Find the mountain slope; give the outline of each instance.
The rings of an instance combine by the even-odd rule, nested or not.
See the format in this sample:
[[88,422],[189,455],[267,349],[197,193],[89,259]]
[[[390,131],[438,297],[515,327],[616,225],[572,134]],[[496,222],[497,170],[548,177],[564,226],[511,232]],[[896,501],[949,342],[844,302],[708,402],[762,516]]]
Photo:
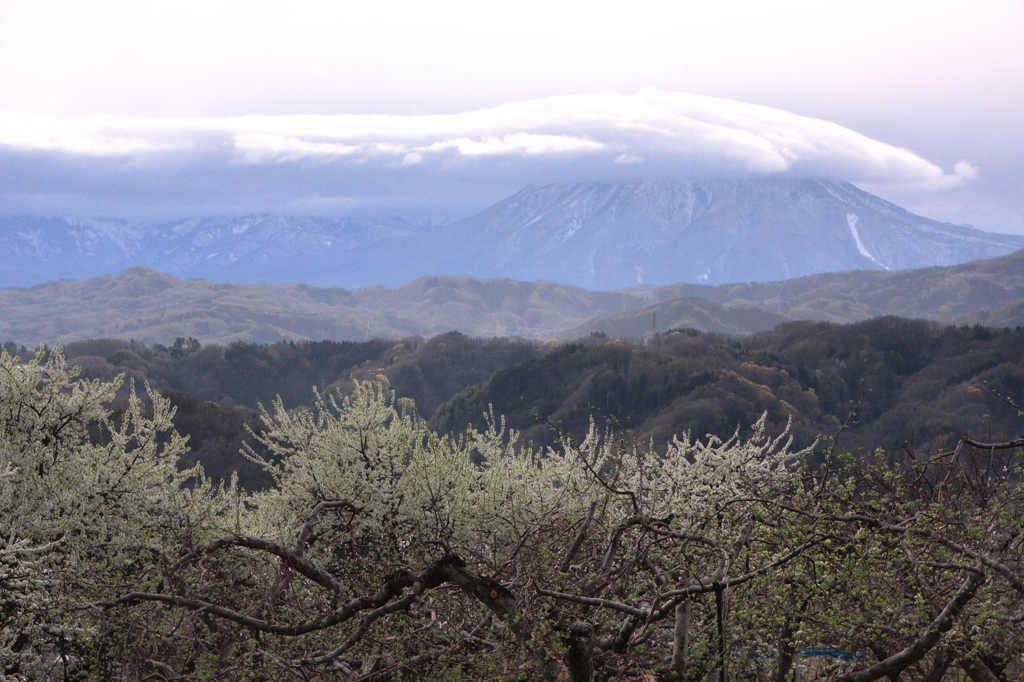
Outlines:
[[143,267],[82,281],[49,282],[28,289],[0,288],[0,340],[29,345],[105,337],[170,344],[177,337],[194,336],[204,343],[321,339],[360,341],[376,337],[428,336],[454,330],[473,336],[520,336],[536,339],[570,339],[599,332],[618,337],[645,337],[679,327],[737,335],[766,330],[785,320],[806,319],[849,324],[884,314],[928,319],[949,324],[981,324],[1000,327],[1024,326],[1024,249],[1010,255],[943,268],[888,272],[870,270],[813,275],[780,282],[710,286],[683,284],[594,292],[575,286],[545,282],[518,282],[501,278],[483,280],[466,276],[424,276],[395,289],[373,287],[354,291],[294,284],[227,284],[195,279],[183,280]]
[[481,280],[468,277],[423,277],[396,289],[373,287],[356,291],[334,288],[317,288],[301,284],[261,285],[218,283],[197,279],[182,280],[142,266],[125,270],[116,277],[104,276],[82,281],[51,282],[28,289],[0,288],[0,340],[32,345],[95,338],[115,338],[167,344],[179,337],[195,337],[203,343],[254,342],[309,339],[362,340],[420,335],[429,336],[453,330],[474,336],[519,336],[548,339],[555,331],[574,327],[597,315],[612,316],[643,303],[636,296],[611,292],[589,292],[581,288],[544,282],[524,283],[501,279]]
[[27,217],[0,217],[0,286],[24,286],[64,278],[86,278],[120,270],[137,259],[149,226],[120,221],[79,220]]
[[679,182],[599,183],[528,188],[476,216],[406,242],[392,256],[399,272],[413,270],[444,274],[499,275],[526,281],[545,279],[599,290],[642,284],[753,282],[780,280],[815,273],[862,269],[896,270],[954,264],[1002,255],[1024,246],[1024,237],[988,233],[922,218],[845,183],[810,180],[747,179]]
[[177,277],[267,283],[303,282],[310,285],[358,288],[379,284],[396,287],[425,274],[508,278],[520,281],[549,281],[601,290],[649,284],[751,282],[776,281],[815,273],[854,270],[896,270],[955,264],[1002,255],[1024,247],[1024,237],[994,234],[924,219],[847,184],[813,180],[758,179],[667,182],[599,183],[528,188],[473,217],[447,226],[414,225],[398,218],[359,220],[277,215],[225,216],[150,225],[119,221],[0,218],[0,286],[28,286],[56,279],[84,279],[144,264]]
[[649,305],[611,317],[595,317],[580,326],[556,335],[559,340],[569,341],[597,333],[616,338],[646,338],[669,330],[690,329],[736,335],[743,335],[772,329],[777,325],[792,319],[784,315],[752,307],[727,306],[699,298],[677,298],[665,302]]
[[557,336],[563,339],[572,339],[598,332],[619,338],[644,338],[675,328],[692,328],[708,331],[737,323],[738,329],[763,330],[771,328],[772,315],[794,320],[813,320],[845,324],[887,315],[933,320],[946,324],[1003,327],[1024,326],[1024,249],[1006,256],[949,267],[891,272],[859,271],[813,275],[779,282],[720,285],[716,287],[685,284],[626,288],[618,291],[642,297],[647,303],[644,307],[608,318],[596,318]]
[[951,448],[963,433],[986,434],[993,440],[1013,438],[1021,433],[1018,412],[985,388],[984,380],[996,392],[1019,402],[1024,393],[1024,330],[951,327],[889,316],[845,326],[795,321],[768,332],[734,340],[696,332],[662,334],[640,345],[595,336],[555,347],[543,356],[496,371],[487,382],[467,388],[439,407],[430,420],[431,428],[459,434],[468,424],[480,425],[488,411],[504,416],[506,427],[520,431],[520,442],[551,445],[559,436],[539,415],[582,440],[594,417],[600,427],[607,423],[645,447],[651,437],[658,448],[683,431],[700,438],[709,433],[724,439],[766,414],[770,433],[780,433],[792,417],[791,432],[798,447],[810,445],[816,437],[835,433],[846,423],[840,442],[844,450],[909,447],[921,451]]
[[365,340],[376,337],[428,336],[453,330],[472,336],[518,336],[544,340],[554,337],[569,339],[600,332],[616,337],[645,337],[677,327],[740,335],[770,329],[783,320],[803,319],[848,323],[883,315],[898,315],[960,325],[1024,326],[1024,250],[1007,256],[950,267],[895,272],[861,271],[815,275],[781,282],[712,286],[682,284],[599,292],[548,282],[525,283],[499,278],[484,280],[466,276],[424,276],[398,288],[373,287],[354,291],[297,284],[261,285],[215,283],[198,279],[181,280],[145,267],[127,269],[115,278],[105,276],[83,281],[53,282],[28,289],[0,288],[0,340],[29,345],[103,337],[170,343],[177,337],[193,336],[205,343],[239,340],[263,342],[302,339]]
[[371,221],[278,215],[218,216],[160,224],[143,224],[112,220],[67,220],[54,218],[0,217],[0,286],[29,286],[57,279],[83,279],[117,272],[143,264],[182,278],[200,277],[243,282],[313,281],[307,275],[318,269],[335,270],[349,259],[349,253],[374,243],[412,236],[426,229],[395,218]]

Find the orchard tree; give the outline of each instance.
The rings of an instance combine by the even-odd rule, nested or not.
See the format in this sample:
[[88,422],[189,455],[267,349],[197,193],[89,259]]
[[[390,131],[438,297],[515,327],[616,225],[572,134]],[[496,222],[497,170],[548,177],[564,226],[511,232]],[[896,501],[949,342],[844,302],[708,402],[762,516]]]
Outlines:
[[[806,506],[797,513],[834,537],[826,549],[794,567],[802,572],[792,576],[792,593],[801,606],[790,622],[800,621],[792,641],[804,646],[826,639],[870,657],[834,679],[846,682],[867,682],[884,676],[895,680],[902,675],[931,682],[940,680],[952,666],[961,668],[976,682],[1005,679],[1004,670],[1016,664],[1019,675],[1024,649],[1024,566],[1021,561],[1024,532],[1023,438],[1001,443],[985,443],[964,437],[953,450],[921,457],[909,450],[832,460],[815,477],[816,488],[806,493],[816,506]],[[790,503],[782,503],[786,511],[796,510]]]
[[263,456],[248,452],[275,479],[275,488],[252,494],[209,486],[198,469],[179,472],[174,465],[185,444],[170,431],[172,411],[158,396],[132,394],[125,416],[114,424],[105,409],[119,385],[79,381],[57,352],[22,365],[3,355],[3,441],[0,460],[2,631],[5,674],[14,679],[212,680],[216,679],[379,680],[621,680],[788,679],[803,649],[828,649],[854,654],[817,671],[835,680],[918,679],[936,682],[956,666],[979,682],[1005,679],[1023,649],[1020,440],[993,445],[964,439],[953,452],[895,456],[792,452],[785,434],[770,438],[761,420],[748,440],[693,439],[685,433],[661,454],[593,424],[582,443],[565,436],[557,448],[534,449],[489,413],[483,429],[443,437],[429,431],[413,409],[376,384],[360,384],[349,398],[316,394],[312,409],[290,412],[279,402],[264,413]]
[[172,411],[167,401],[147,390],[140,396],[131,388],[123,415],[115,424],[105,406],[114,398],[122,382],[79,381],[76,369],[67,368],[60,348],[41,350],[25,365],[5,351],[0,354],[0,669],[1,679],[73,678],[77,669],[96,666],[96,644],[102,637],[94,618],[80,607],[105,595],[156,582],[160,568],[177,558],[219,511],[215,494],[198,470],[178,471],[175,464],[186,443],[171,431]]
[[[777,532],[765,506],[798,486],[804,453],[790,453],[784,438],[768,439],[761,422],[749,442],[675,440],[663,457],[592,430],[587,440],[540,452],[522,445],[491,415],[486,429],[456,438],[432,435],[412,410],[403,410],[378,386],[365,384],[344,401],[318,396],[313,410],[291,413],[276,405],[261,439],[271,455],[263,462],[278,484],[245,500],[245,533],[222,537],[189,550],[167,569],[181,593],[131,592],[105,606],[164,605],[201,613],[238,655],[312,679],[434,678],[445,674],[467,679],[591,679],[610,675],[701,674],[721,663],[725,645],[698,598],[713,592],[720,612],[728,591],[769,576],[824,541],[814,531],[796,541]],[[196,665],[191,659],[166,661],[174,671]]]
[[[104,606],[157,609],[168,606],[203,615],[211,639],[269,676],[291,674],[302,679],[571,679],[701,680],[707,676],[788,678],[799,650],[828,648],[860,655],[821,673],[856,682],[904,676],[937,681],[954,664],[981,680],[1000,672],[1020,649],[1020,474],[1016,442],[993,446],[1004,457],[984,459],[968,440],[956,452],[893,461],[828,453],[823,466],[811,467],[809,452],[791,453],[784,437],[769,438],[759,422],[750,441],[674,439],[663,456],[593,428],[582,444],[564,438],[559,448],[536,452],[489,414],[485,430],[440,438],[379,386],[364,384],[348,399],[318,396],[312,410],[291,413],[276,404],[261,438],[271,456],[259,460],[276,479],[276,488],[246,498],[240,532],[191,548],[168,568],[180,592],[132,592]],[[168,670],[220,670],[214,658],[168,658]]]

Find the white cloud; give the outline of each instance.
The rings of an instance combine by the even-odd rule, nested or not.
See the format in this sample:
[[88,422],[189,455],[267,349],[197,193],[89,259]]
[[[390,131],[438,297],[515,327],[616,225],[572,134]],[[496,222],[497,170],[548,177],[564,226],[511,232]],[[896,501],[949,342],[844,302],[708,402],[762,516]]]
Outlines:
[[965,160],[960,160],[954,167],[954,173],[959,177],[966,181],[974,180],[978,175],[980,171],[979,167],[973,165]]
[[528,156],[537,156],[546,154],[581,151],[596,151],[605,147],[602,143],[568,135],[537,134],[526,132],[517,132],[499,137],[486,135],[481,139],[464,138],[456,139],[449,139],[432,144],[423,151],[437,151],[456,149],[459,154],[467,156],[478,156],[520,154]]
[[[18,150],[60,153],[83,157],[149,157],[148,168],[167,155],[177,168],[192,155],[206,164],[211,153],[231,164],[265,164],[341,160],[385,167],[427,163],[434,157],[486,165],[488,157],[517,158],[528,176],[531,164],[553,159],[586,167],[588,176],[600,175],[600,169],[646,162],[645,166],[663,175],[695,172],[816,175],[857,182],[904,185],[933,189],[957,186],[978,173],[968,162],[960,162],[952,175],[910,151],[875,140],[838,125],[763,106],[710,97],[645,89],[632,96],[610,93],[551,97],[458,114],[415,116],[373,115],[310,115],[174,118],[99,116],[73,120],[0,112],[0,144]],[[437,165],[452,171],[466,163]]]
[[244,133],[234,135],[233,142],[236,160],[250,164],[277,163],[312,158],[351,156],[365,150],[360,145],[348,145],[331,142],[311,141],[292,136],[258,133],[252,134]]
[[782,175],[831,178],[879,188],[940,189],[959,186],[977,176],[978,168],[962,160],[951,173],[908,150],[870,138],[836,124],[772,108],[710,97],[645,89],[633,95],[606,93],[550,97],[457,114],[409,116],[387,115],[305,115],[177,118],[103,115],[76,119],[0,111],[0,156],[7,172],[0,182],[0,194],[9,205],[26,197],[43,207],[47,196],[77,199],[91,213],[144,212],[159,202],[187,215],[214,205],[233,211],[268,205],[290,206],[314,201],[330,207],[339,196],[347,202],[418,202],[426,206],[457,199],[463,204],[496,200],[530,183],[757,175]]

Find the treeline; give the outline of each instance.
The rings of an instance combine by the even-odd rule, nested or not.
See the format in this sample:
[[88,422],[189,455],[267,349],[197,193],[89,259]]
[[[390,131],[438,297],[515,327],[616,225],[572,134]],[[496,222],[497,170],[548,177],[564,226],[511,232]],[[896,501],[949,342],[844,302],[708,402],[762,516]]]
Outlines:
[[[537,357],[544,351],[542,345],[517,339],[475,339],[453,332],[426,340],[418,336],[399,340],[377,339],[365,342],[304,341],[261,344],[238,342],[225,345],[211,344],[203,346],[194,338],[179,338],[172,346],[108,339],[69,342],[63,349],[69,363],[81,367],[81,378],[109,381],[123,373],[126,380],[113,411],[123,409],[131,381],[140,386],[145,381],[168,398],[177,409],[174,419],[176,430],[189,437],[190,452],[179,463],[184,467],[201,461],[209,477],[226,480],[237,470],[241,485],[251,490],[272,484],[268,474],[239,454],[245,442],[262,451],[248,433],[263,428],[258,405],[270,408],[278,397],[286,409],[296,409],[312,403],[314,387],[322,393],[350,393],[359,381],[378,381],[394,390],[398,397],[412,399],[423,416],[429,417],[437,408],[464,388],[487,380],[497,370]],[[8,341],[4,349],[27,360],[33,352]]]
[[[433,430],[447,434],[481,426],[490,407],[527,441],[550,446],[563,433],[582,439],[592,419],[664,450],[671,437],[686,432],[699,439],[709,434],[728,439],[738,427],[743,434],[766,412],[769,431],[779,433],[790,419],[797,448],[841,431],[840,448],[848,450],[907,447],[921,451],[943,447],[964,434],[1001,440],[1018,435],[1017,412],[1000,398],[1024,400],[1024,331],[981,327],[943,327],[931,322],[884,317],[849,325],[806,322],[786,323],[769,332],[738,338],[689,330],[674,330],[642,342],[616,340],[598,333],[570,344],[543,344],[517,339],[474,339],[454,332],[425,340],[419,337],[361,342],[289,342],[203,346],[185,337],[168,346],[105,339],[71,342],[64,349],[70,364],[81,366],[83,377],[108,381],[120,373],[158,389],[176,405],[175,427],[190,438],[191,451],[181,465],[202,462],[211,478],[228,478],[235,469],[250,490],[271,484],[265,473],[238,454],[249,431],[263,428],[257,406],[270,406],[277,396],[288,410],[310,405],[314,391],[350,393],[359,381],[377,381],[411,401]],[[28,350],[8,343],[3,348],[27,356]]]
[[517,366],[498,371],[488,382],[466,389],[434,413],[430,426],[442,432],[458,431],[470,424],[481,425],[481,414],[491,407],[527,440],[549,445],[560,435],[551,425],[578,438],[585,434],[592,416],[642,440],[652,439],[661,451],[673,436],[685,432],[702,439],[707,433],[726,439],[739,428],[742,435],[766,411],[770,431],[780,432],[791,418],[796,447],[807,447],[818,437],[842,432],[840,447],[848,450],[907,447],[921,450],[945,446],[965,434],[995,438],[1019,436],[1018,412],[999,397],[1024,398],[1024,330],[940,326],[928,321],[883,317],[849,325],[808,322],[784,323],[772,331],[740,339],[679,329],[640,343],[626,343],[597,334]]

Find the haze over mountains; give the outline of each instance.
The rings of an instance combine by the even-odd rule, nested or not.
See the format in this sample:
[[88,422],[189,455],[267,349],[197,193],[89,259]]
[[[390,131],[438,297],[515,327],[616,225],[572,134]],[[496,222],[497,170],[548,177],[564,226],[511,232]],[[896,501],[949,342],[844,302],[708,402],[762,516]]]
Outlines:
[[530,187],[468,219],[444,226],[416,225],[395,217],[382,220],[333,219],[277,215],[225,216],[159,224],[25,217],[0,219],[0,286],[31,286],[48,280],[89,278],[144,264],[177,277],[240,282],[291,282],[357,288],[379,284],[398,286],[426,274],[502,277],[523,281],[545,280],[599,291],[644,284],[766,282],[818,273],[860,269],[895,270],[954,264],[1002,255],[1024,247],[1024,237],[990,233],[922,218],[845,183],[817,180],[763,179],[605,183]]
[[680,327],[737,335],[768,330],[783,322],[803,319],[850,323],[886,314],[959,325],[1024,326],[1024,253],[1024,249],[1007,256],[949,267],[891,272],[872,270],[813,275],[782,282],[709,286],[681,284],[630,288],[609,292],[592,292],[579,287],[548,282],[518,282],[502,278],[482,279],[465,276],[424,276],[399,288],[372,287],[355,291],[298,284],[270,285],[215,283],[199,279],[183,280],[143,267],[84,281],[53,282],[28,289],[0,288],[0,340],[27,345],[106,337],[169,344],[177,337],[193,336],[203,343],[258,342],[311,339],[355,340],[433,335],[454,330],[472,336],[516,336],[544,340],[555,337],[566,341],[600,331],[611,336],[643,338]]
[[340,267],[354,251],[372,242],[411,236],[426,228],[395,218],[378,221],[278,215],[214,216],[171,223],[145,224],[114,220],[24,217],[0,218],[0,286],[29,286],[58,279],[85,279],[145,264],[184,278],[198,277],[221,281],[254,282],[307,281],[311,268]]
[[952,266],[890,272],[871,270],[819,274],[778,282],[718,285],[711,287],[683,284],[622,289],[617,292],[643,296],[648,305],[608,318],[598,317],[577,328],[561,334],[560,338],[576,338],[596,331],[616,337],[644,338],[668,329],[685,328],[736,333],[725,326],[729,319],[743,331],[769,330],[771,315],[791,320],[812,320],[845,324],[887,315],[930,320],[949,325],[982,325],[996,327],[1024,327],[1024,254],[1023,250],[1002,257]]
[[755,179],[660,182],[598,183],[528,188],[475,216],[433,233],[408,239],[385,257],[401,272],[503,276],[525,281],[548,280],[596,289],[609,289],[641,284],[760,282],[782,280],[815,273],[862,269],[896,270],[953,264],[1001,255],[1024,247],[1024,238],[988,233],[922,218],[849,185],[825,180]]

